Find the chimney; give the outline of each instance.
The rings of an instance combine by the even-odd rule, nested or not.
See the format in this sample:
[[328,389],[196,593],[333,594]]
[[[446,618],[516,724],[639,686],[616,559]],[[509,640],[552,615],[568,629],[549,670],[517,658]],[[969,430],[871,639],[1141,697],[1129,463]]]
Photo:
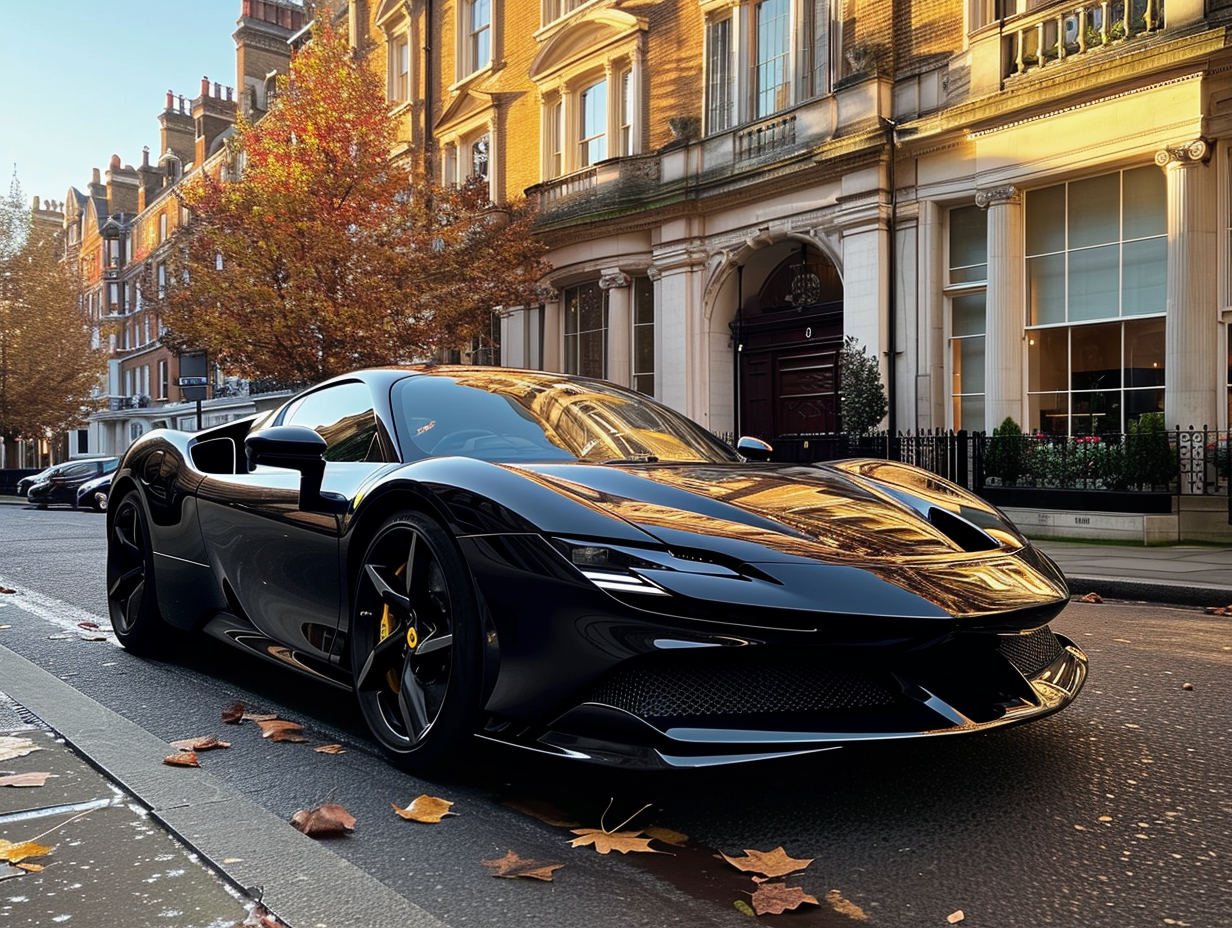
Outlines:
[[[230,88],[223,88],[220,83],[214,81],[212,88],[208,77],[203,77],[201,84],[202,95],[192,102],[192,116],[194,123],[194,164],[201,165],[209,156],[216,140],[228,128],[235,123],[235,103],[230,92]],[[224,97],[224,89],[228,92]]]
[[170,152],[183,164],[193,161],[195,132],[193,121],[182,95],[178,96],[168,89],[166,96],[165,111],[159,116],[160,132],[159,157]]
[[236,44],[236,87],[245,115],[255,119],[268,110],[267,75],[273,72],[284,74],[288,73],[291,49],[288,43],[291,37],[302,31],[305,25],[304,7],[293,0],[243,0],[241,17],[233,37]]

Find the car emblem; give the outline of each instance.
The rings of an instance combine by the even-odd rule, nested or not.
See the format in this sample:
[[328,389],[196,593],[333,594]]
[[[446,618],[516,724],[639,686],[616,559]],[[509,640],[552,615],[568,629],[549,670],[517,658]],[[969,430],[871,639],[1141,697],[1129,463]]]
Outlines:
[[413,626],[408,629],[406,637],[408,648],[413,651],[417,646],[418,642],[417,631]]

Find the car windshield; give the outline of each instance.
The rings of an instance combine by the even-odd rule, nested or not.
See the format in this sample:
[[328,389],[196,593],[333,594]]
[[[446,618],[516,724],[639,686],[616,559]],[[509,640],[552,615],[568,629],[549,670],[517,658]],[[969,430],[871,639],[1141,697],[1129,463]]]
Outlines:
[[717,463],[740,460],[734,451],[696,423],[641,394],[599,381],[569,379],[551,375],[495,369],[408,377],[395,384],[391,401],[406,461],[431,456],[457,455],[499,462],[558,462],[619,463],[694,462]]

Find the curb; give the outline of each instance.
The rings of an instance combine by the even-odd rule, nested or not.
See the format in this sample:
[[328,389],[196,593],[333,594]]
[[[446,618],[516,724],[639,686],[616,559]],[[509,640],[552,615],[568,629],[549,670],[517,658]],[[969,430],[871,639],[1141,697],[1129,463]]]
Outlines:
[[1196,584],[1180,584],[1161,581],[1117,579],[1113,578],[1068,576],[1067,580],[1074,598],[1093,592],[1105,599],[1123,600],[1163,605],[1204,607],[1211,606],[1226,606],[1232,603],[1232,587]]
[[261,902],[288,926],[326,926],[330,928],[445,928],[444,923],[241,794],[206,771],[195,768],[170,768],[161,762],[171,750],[167,743],[8,649],[0,645],[0,675],[6,694],[53,729],[100,771],[148,809],[152,817],[236,887],[263,887]]

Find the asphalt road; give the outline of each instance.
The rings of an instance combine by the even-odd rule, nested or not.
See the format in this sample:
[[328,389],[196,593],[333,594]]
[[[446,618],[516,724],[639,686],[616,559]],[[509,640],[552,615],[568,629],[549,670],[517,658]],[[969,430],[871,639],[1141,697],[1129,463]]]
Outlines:
[[[85,512],[0,507],[0,584],[22,592],[0,602],[0,642],[165,741],[215,734],[234,747],[200,756],[210,772],[283,820],[324,800],[343,804],[359,821],[351,835],[328,843],[328,848],[444,922],[475,925],[640,926],[749,924],[733,903],[750,898],[752,881],[713,856],[784,847],[791,856],[816,860],[791,880],[822,903],[776,919],[793,926],[942,926],[961,909],[964,928],[1224,926],[1232,915],[1232,619],[1205,615],[1197,608],[1073,603],[1054,625],[1088,650],[1092,676],[1075,705],[1045,721],[991,734],[830,752],[788,762],[765,762],[725,770],[634,775],[494,751],[467,777],[427,781],[401,772],[381,758],[349,698],[202,639],[192,639],[163,661],[139,660],[108,641],[82,641],[76,622],[104,615],[104,517]],[[634,828],[664,828],[688,837],[683,849],[656,841],[663,854],[605,855],[569,846],[570,828],[543,820],[612,828],[631,816]],[[304,724],[308,743],[272,743],[250,725],[224,726],[220,712],[235,701]],[[509,852],[563,866],[552,883],[492,879],[480,862]],[[391,811],[424,793],[450,799],[457,814],[434,826],[402,821]],[[325,756],[313,747],[341,743],[347,753]]]

